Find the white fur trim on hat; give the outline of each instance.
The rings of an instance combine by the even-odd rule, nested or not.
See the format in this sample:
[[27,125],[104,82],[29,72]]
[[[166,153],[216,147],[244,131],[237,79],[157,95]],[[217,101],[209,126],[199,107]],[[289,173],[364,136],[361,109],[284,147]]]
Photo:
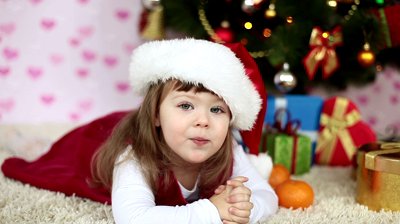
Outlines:
[[226,102],[230,109],[232,114],[232,126],[241,130],[251,130],[257,118],[258,113],[261,108],[262,101],[255,87],[246,74],[243,64],[241,62],[230,49],[220,44],[204,40],[189,39],[179,39],[155,41],[144,43],[133,51],[130,67],[130,80],[134,91],[143,96],[147,91],[150,85],[161,80],[165,81],[172,78],[180,80],[188,83],[201,84],[222,98]]

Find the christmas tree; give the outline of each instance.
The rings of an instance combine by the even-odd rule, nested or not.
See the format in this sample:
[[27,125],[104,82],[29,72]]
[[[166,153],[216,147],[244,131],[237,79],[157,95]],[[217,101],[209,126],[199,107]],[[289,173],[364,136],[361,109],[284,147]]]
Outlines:
[[[182,33],[186,36],[211,40],[219,43],[234,42],[241,42],[246,47],[258,64],[268,89],[272,90],[277,88],[281,91],[295,93],[305,93],[310,87],[321,85],[327,88],[344,89],[350,84],[362,85],[373,82],[377,71],[388,58],[384,53],[400,44],[398,39],[399,31],[400,6],[396,1],[368,0],[239,0],[143,0],[145,10],[142,19],[141,30],[145,37],[156,39],[164,38],[161,32],[165,27]],[[154,31],[149,36],[149,30]]]

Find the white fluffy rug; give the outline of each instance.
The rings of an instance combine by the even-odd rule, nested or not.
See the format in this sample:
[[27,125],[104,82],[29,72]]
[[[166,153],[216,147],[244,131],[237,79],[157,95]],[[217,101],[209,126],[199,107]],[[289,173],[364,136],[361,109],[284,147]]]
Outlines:
[[[351,177],[352,172],[351,168],[339,168],[314,166],[310,173],[295,178],[304,180],[311,184],[314,190],[315,198],[313,206],[304,210],[293,210],[280,208],[278,212],[264,223],[381,223],[400,223],[400,212],[376,212],[370,211],[364,206],[355,203],[355,191],[356,183]],[[0,223],[102,223],[113,223],[111,207],[92,201],[76,197],[67,197],[62,194],[36,188],[4,177],[1,172],[0,177]],[[35,126],[4,126],[0,127],[0,164],[5,158],[16,155],[31,160],[45,152],[51,141],[57,138],[73,126],[69,125],[61,126],[57,125]]]

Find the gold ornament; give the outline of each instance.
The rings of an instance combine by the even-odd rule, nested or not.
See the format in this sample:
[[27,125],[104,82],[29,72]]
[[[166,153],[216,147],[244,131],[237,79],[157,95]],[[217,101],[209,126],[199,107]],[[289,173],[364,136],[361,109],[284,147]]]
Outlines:
[[265,17],[268,18],[274,18],[276,15],[277,14],[275,10],[275,6],[274,1],[270,1],[272,2],[270,3],[268,8],[265,12]]
[[366,42],[363,47],[363,51],[362,49],[358,54],[357,58],[360,65],[364,67],[368,67],[374,64],[375,62],[375,57],[374,53],[370,50],[370,46],[368,42]]

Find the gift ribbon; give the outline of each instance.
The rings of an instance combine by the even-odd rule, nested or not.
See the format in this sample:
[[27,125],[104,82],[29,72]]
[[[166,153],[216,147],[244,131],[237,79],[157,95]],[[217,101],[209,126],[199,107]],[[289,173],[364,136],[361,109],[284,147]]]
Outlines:
[[[289,135],[293,137],[293,149],[291,165],[291,173],[295,173],[296,169],[296,163],[298,150],[297,148],[297,144],[298,140],[297,131],[300,127],[301,123],[300,120],[291,120],[289,111],[283,108],[281,108],[276,111],[275,117],[275,121],[273,127],[276,128],[278,132],[283,133]],[[287,121],[285,127],[283,127],[283,113],[287,113],[286,114]]]
[[379,155],[384,155],[396,153],[400,153],[400,143],[384,143],[380,145],[381,150],[371,151],[365,154],[365,168],[372,170],[386,172],[400,175],[400,158],[391,158],[387,157],[383,160],[378,159]]
[[321,114],[320,124],[324,127],[320,133],[317,144],[316,152],[321,153],[320,160],[320,164],[328,164],[332,157],[335,148],[339,140],[342,144],[344,149],[347,156],[350,161],[355,152],[356,147],[350,134],[348,128],[352,126],[361,120],[361,114],[355,110],[352,111],[345,116],[346,109],[349,103],[347,99],[338,97],[334,105],[332,116],[330,116],[325,113]]
[[306,56],[303,61],[306,71],[310,80],[312,80],[314,77],[318,67],[321,65],[323,73],[323,79],[328,78],[339,66],[339,62],[335,51],[335,47],[343,43],[342,38],[341,28],[337,27],[331,32],[323,32],[319,27],[315,27],[312,31],[309,43],[311,50]]

